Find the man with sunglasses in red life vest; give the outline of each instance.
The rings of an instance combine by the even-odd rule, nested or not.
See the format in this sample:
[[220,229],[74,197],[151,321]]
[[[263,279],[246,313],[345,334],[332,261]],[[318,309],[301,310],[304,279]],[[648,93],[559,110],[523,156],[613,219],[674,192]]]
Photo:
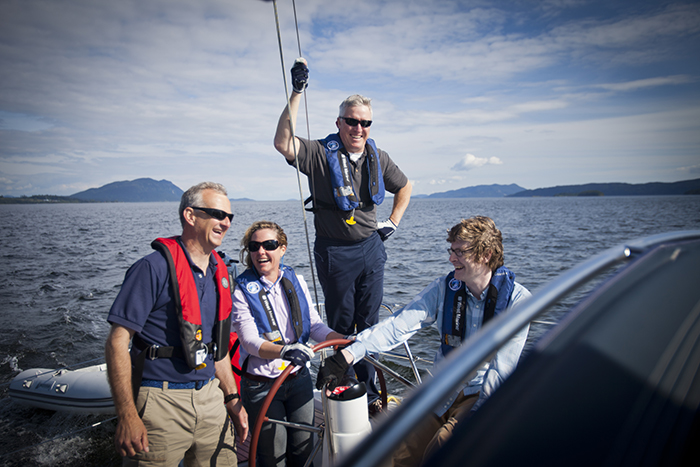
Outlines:
[[[383,279],[386,253],[383,241],[394,233],[409,203],[412,187],[408,179],[386,152],[380,150],[369,136],[372,122],[371,99],[354,94],[341,103],[336,125],[339,131],[320,140],[309,140],[295,137],[291,130],[295,128],[301,95],[308,83],[308,68],[304,59],[297,59],[292,69],[293,92],[289,104],[280,117],[274,141],[275,147],[286,159],[289,165],[298,165],[299,170],[308,176],[313,211],[316,236],[314,249],[317,271],[324,295],[329,327],[342,334],[349,335],[362,331],[377,323],[383,295]],[[353,365],[359,381],[366,382],[370,415],[382,410],[373,366],[364,360]],[[392,210],[388,220],[377,222],[377,206],[384,200],[385,190],[394,194]]]
[[111,329],[105,348],[109,379],[118,419],[115,441],[116,449],[123,458],[123,465],[174,466],[184,459],[184,465],[237,465],[232,420],[238,436],[245,440],[248,432],[247,414],[239,397],[228,354],[232,302],[228,271],[215,249],[220,246],[233,217],[225,188],[217,183],[205,182],[194,186],[183,194],[179,208],[182,236],[156,239],[151,245],[156,251],[136,262],[127,272],[121,289],[108,315]]

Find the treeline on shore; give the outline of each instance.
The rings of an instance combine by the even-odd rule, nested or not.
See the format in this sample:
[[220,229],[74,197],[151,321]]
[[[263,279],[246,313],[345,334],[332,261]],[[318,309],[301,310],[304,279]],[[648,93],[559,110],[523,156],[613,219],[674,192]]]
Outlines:
[[28,204],[51,203],[77,203],[92,202],[69,197],[70,196],[46,195],[38,195],[14,197],[7,197],[0,195],[0,204]]

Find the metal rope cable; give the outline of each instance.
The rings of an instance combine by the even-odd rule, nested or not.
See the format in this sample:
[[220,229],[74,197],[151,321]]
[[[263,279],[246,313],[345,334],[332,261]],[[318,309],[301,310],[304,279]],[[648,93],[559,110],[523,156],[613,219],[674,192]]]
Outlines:
[[[282,43],[277,4],[277,0],[273,0],[273,4],[281,63],[285,93],[287,105],[287,111],[289,115],[289,122],[291,134],[292,146],[294,151],[296,172],[305,231],[307,251],[309,259],[315,301],[318,305],[319,303],[316,281],[310,244],[308,224],[304,204],[304,199],[301,181],[301,173],[299,168],[298,153],[295,130],[292,122],[290,106],[290,97],[288,88]],[[295,0],[292,0],[299,55],[302,56],[299,34]],[[304,90],[304,101],[307,129],[307,136],[310,141],[310,133],[308,113],[308,106],[306,98],[306,90]],[[321,309],[321,319],[324,320],[323,311]],[[313,187],[313,177],[311,185]]]

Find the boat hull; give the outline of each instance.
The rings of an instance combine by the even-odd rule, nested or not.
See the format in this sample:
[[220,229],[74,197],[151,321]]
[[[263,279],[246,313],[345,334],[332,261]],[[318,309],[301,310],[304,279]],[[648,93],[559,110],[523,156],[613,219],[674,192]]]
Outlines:
[[71,370],[63,369],[57,370],[37,368],[23,371],[12,380],[9,390],[10,397],[14,400],[27,405],[48,410],[76,413],[107,414],[115,414],[115,409],[107,378],[106,363],[77,370]]

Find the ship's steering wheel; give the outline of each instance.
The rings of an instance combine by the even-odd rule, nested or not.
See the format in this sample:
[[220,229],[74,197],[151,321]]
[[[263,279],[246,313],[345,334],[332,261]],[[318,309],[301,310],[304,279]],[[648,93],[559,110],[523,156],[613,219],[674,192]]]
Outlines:
[[[256,419],[252,434],[249,450],[248,466],[255,467],[256,463],[256,455],[259,438],[263,423],[269,420],[267,416],[267,412],[276,394],[281,386],[295,366],[289,365],[275,380],[262,404],[260,411]],[[353,340],[343,339],[331,339],[313,346],[313,351],[315,352],[328,347],[346,345],[353,343]],[[376,368],[381,390],[381,399],[383,411],[387,406],[387,396],[386,383],[381,369]]]

